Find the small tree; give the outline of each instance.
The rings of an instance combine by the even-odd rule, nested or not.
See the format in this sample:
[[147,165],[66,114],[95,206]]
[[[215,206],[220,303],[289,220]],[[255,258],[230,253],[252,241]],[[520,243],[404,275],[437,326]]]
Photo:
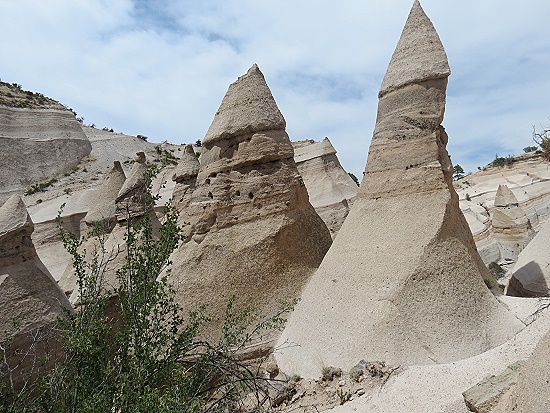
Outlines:
[[[177,224],[177,210],[168,202],[159,230],[154,231],[151,218],[157,197],[146,197],[145,214],[139,221],[127,219],[125,223],[125,263],[116,273],[117,287],[109,286],[105,280],[110,263],[121,252],[105,250],[106,231],[99,226],[91,234],[98,242],[99,252],[87,258],[82,239],[60,228],[64,245],[73,258],[73,266],[77,277],[80,300],[80,310],[69,314],[67,320],[60,320],[58,327],[63,337],[65,357],[50,374],[42,377],[29,391],[26,404],[13,405],[6,411],[23,412],[197,412],[201,411],[232,412],[237,410],[247,394],[252,394],[253,410],[258,411],[270,403],[269,391],[270,380],[261,375],[259,365],[255,367],[242,361],[239,353],[262,330],[282,327],[285,321],[282,316],[293,308],[294,303],[284,304],[277,314],[257,322],[251,307],[236,312],[233,298],[229,301],[220,340],[213,343],[200,338],[201,327],[209,321],[205,307],[199,307],[185,316],[175,300],[175,292],[169,283],[171,254],[181,241],[181,230]],[[149,189],[158,167],[154,166],[144,175]]]
[[352,173],[348,173],[348,174],[350,177],[354,182],[357,186],[361,186],[360,185],[358,178]]
[[550,129],[547,127],[545,127],[539,132],[536,131],[535,127],[533,127],[533,140],[541,149],[541,157],[546,160],[550,162]]
[[454,169],[453,178],[454,180],[458,180],[464,178],[465,174],[464,169],[458,164],[457,164],[452,168]]

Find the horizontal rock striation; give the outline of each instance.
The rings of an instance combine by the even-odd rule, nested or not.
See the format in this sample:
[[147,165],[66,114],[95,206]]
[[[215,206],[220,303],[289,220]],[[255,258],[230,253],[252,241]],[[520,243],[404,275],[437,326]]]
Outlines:
[[237,307],[253,305],[260,314],[274,314],[282,301],[298,297],[307,280],[320,263],[331,242],[330,233],[309,202],[307,191],[293,160],[294,152],[285,128],[285,122],[258,67],[254,65],[247,73],[230,86],[204,139],[195,189],[181,211],[180,222],[191,222],[184,228],[188,241],[174,253],[171,279],[178,291],[178,300],[186,309],[193,309],[202,304],[209,304],[214,320],[210,333],[219,330],[228,300],[235,294]]
[[11,194],[16,192],[21,193],[28,187],[33,184],[55,176],[77,165],[91,150],[91,145],[82,130],[81,124],[76,120],[72,112],[63,108],[47,108],[39,109],[17,108],[0,105],[0,171],[2,178],[2,188],[0,188],[0,201],[4,200]]

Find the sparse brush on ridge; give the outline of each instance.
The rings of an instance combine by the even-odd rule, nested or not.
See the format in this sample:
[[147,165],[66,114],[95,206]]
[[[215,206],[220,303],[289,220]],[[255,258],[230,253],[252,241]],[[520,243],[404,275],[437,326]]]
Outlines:
[[[53,370],[28,385],[23,393],[0,393],[0,412],[234,412],[240,410],[244,402],[255,411],[264,411],[271,407],[269,393],[271,379],[261,375],[261,360],[254,365],[241,359],[239,354],[262,330],[279,329],[285,324],[284,314],[290,311],[295,303],[286,304],[273,316],[257,321],[253,309],[235,310],[233,297],[228,303],[220,341],[213,343],[200,339],[201,329],[209,320],[204,306],[185,315],[174,299],[174,290],[168,281],[170,274],[170,254],[181,244],[181,228],[177,226],[178,213],[168,202],[159,230],[154,230],[150,216],[158,197],[150,196],[144,217],[136,223],[129,219],[125,223],[125,263],[116,273],[118,286],[106,285],[105,276],[110,263],[118,252],[108,251],[105,247],[107,232],[97,227],[89,236],[97,238],[100,249],[89,257],[82,248],[83,240],[59,226],[64,245],[72,257],[80,295],[79,310],[73,313],[67,312],[67,319],[59,321],[58,328],[63,339],[64,357]],[[159,168],[154,165],[144,174],[150,194],[152,180]]]

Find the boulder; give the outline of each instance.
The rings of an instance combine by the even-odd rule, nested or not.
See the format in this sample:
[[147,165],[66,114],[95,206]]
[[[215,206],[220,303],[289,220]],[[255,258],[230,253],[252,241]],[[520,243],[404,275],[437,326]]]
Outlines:
[[293,159],[294,152],[285,128],[285,122],[259,68],[255,64],[249,71],[230,86],[204,139],[196,185],[186,208],[181,211],[180,220],[191,224],[185,227],[186,241],[172,256],[173,265],[170,279],[176,288],[178,301],[188,310],[194,310],[203,304],[208,304],[213,320],[209,334],[218,331],[229,299],[235,294],[237,308],[246,305],[253,305],[259,314],[274,314],[282,301],[297,298],[306,282],[322,260],[331,243],[330,233],[309,202],[306,188]]
[[293,142],[294,152],[294,159],[308,191],[310,202],[330,230],[333,239],[342,225],[357,194],[358,187],[353,180],[342,167],[337,157],[336,151],[327,137],[320,142],[316,142],[312,140]]
[[278,343],[277,360],[282,371],[307,377],[319,377],[322,365],[338,366],[347,371],[361,358],[380,360],[390,365],[417,365],[452,362],[481,353],[506,341],[525,325],[501,306],[483,282],[490,275],[476,250],[472,235],[458,205],[458,197],[452,186],[453,169],[446,149],[447,135],[441,125],[445,107],[447,78],[450,73],[444,49],[431,22],[422,9],[419,2],[415,1],[380,90],[377,120],[363,180],[352,209],[321,265],[309,282]]
[[23,202],[18,195],[12,195],[0,209],[0,344],[12,343],[7,346],[7,362],[13,367],[18,365],[13,377],[17,388],[34,374],[33,365],[47,352],[51,356],[59,350],[54,325],[58,318],[66,315],[65,309],[71,311],[71,305],[37,255],[31,237],[34,227]]
[[519,255],[517,261],[512,270],[512,275],[507,290],[508,295],[524,297],[533,297],[550,296],[550,252],[548,246],[550,243],[550,222],[547,221],[543,227]]
[[528,360],[525,365],[521,370],[516,387],[509,403],[511,410],[507,409],[502,411],[508,413],[514,412],[521,413],[546,413],[550,411],[550,372],[549,368],[550,362],[550,331],[541,340]]

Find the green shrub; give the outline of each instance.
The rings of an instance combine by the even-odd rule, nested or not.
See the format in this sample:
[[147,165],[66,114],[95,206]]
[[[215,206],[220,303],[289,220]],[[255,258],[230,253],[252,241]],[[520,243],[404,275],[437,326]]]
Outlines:
[[[269,382],[254,365],[242,361],[240,351],[265,329],[281,329],[285,322],[283,315],[291,310],[295,302],[286,304],[273,316],[257,321],[251,307],[236,311],[234,297],[229,300],[219,341],[211,342],[201,338],[201,329],[209,320],[204,305],[185,315],[175,299],[175,291],[169,283],[171,254],[180,244],[182,238],[176,209],[168,202],[160,228],[155,232],[150,218],[157,198],[151,195],[144,206],[147,213],[137,222],[127,219],[125,225],[124,265],[116,272],[116,286],[106,285],[105,276],[116,252],[105,249],[106,230],[95,228],[91,235],[99,246],[98,251],[87,257],[82,238],[61,228],[61,210],[58,216],[60,233],[65,247],[72,257],[78,288],[80,307],[75,313],[67,312],[67,318],[59,321],[57,328],[62,337],[65,358],[57,363],[54,369],[26,387],[25,397],[5,397],[0,400],[0,411],[27,412],[198,412],[206,409],[213,412],[233,412],[238,410],[248,394],[253,393],[257,411],[269,406]],[[157,168],[152,167],[145,175],[149,190]]]

